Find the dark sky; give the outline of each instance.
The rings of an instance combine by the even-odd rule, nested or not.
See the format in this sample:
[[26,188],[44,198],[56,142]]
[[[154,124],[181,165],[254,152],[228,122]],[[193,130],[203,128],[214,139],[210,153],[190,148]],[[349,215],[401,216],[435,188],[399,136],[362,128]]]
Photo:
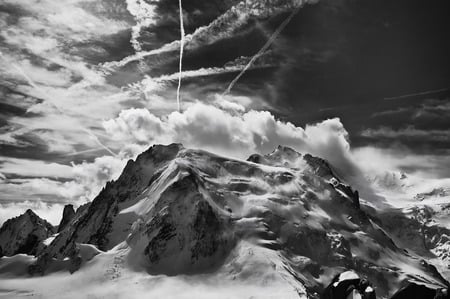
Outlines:
[[[303,7],[271,46],[278,67],[248,71],[235,87],[233,94],[258,94],[273,107],[279,117],[299,125],[320,121],[327,118],[339,117],[351,135],[352,142],[356,145],[376,143],[387,147],[391,142],[400,143],[418,152],[448,152],[450,139],[446,131],[450,128],[449,108],[450,84],[450,24],[450,2],[443,0],[428,1],[406,0],[393,1],[383,0],[334,1],[326,0]],[[241,56],[251,56],[262,47],[270,35],[287,16],[289,11],[262,20],[255,18],[239,28],[229,37],[185,52],[184,70],[221,66]],[[185,1],[186,9],[190,14],[187,32],[192,33],[194,29],[207,24],[228,8],[221,2]],[[162,1],[158,11],[166,15],[163,21],[151,30],[159,32],[151,41],[161,45],[176,38],[179,33],[175,1]],[[228,74],[207,78],[190,79],[191,89],[205,90],[204,99],[213,91],[222,92],[236,74]],[[166,56],[174,58],[163,64],[145,69],[144,73],[156,76],[177,71],[178,62],[175,51]],[[204,11],[202,17],[197,18],[191,14],[197,10]],[[125,67],[130,71],[138,68],[132,64]],[[159,58],[152,58],[147,59],[148,66]]]
[[[183,17],[186,34],[183,68],[181,115],[176,113],[176,89],[178,81],[180,24],[177,0],[143,1],[128,0],[76,1],[41,0],[38,5],[28,5],[11,0],[0,2],[0,181],[1,201],[44,199],[49,200],[65,200],[82,197],[89,199],[104,182],[120,172],[123,163],[153,143],[184,142],[188,145],[238,153],[242,150],[265,150],[279,142],[294,143],[303,136],[302,130],[308,125],[327,126],[339,133],[340,127],[324,120],[338,117],[346,132],[352,149],[369,147],[397,153],[395,157],[413,157],[402,164],[401,169],[424,169],[442,177],[449,177],[450,148],[450,2],[446,0],[332,0],[312,1],[290,0],[208,0],[183,0]],[[301,2],[307,2],[238,81],[229,95],[222,95],[231,82]],[[198,102],[223,109],[226,113],[214,116],[217,111],[208,106],[197,106]],[[266,116],[265,123],[256,118]],[[251,114],[252,108],[261,114]],[[295,128],[285,125],[288,120]]]

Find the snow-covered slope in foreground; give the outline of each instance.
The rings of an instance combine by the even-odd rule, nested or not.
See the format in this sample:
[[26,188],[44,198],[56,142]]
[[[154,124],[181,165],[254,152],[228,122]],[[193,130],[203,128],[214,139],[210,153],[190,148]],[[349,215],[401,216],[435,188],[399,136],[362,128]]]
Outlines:
[[309,155],[302,155],[286,147],[279,147],[272,153],[265,156],[253,155],[246,161],[229,159],[199,150],[184,149],[181,145],[173,144],[168,146],[156,145],[128,163],[119,179],[108,184],[87,208],[80,212],[41,252],[37,259],[21,255],[0,259],[0,295],[23,297],[33,295],[49,298],[115,297],[120,298],[179,298],[296,298],[317,297],[337,273],[351,269],[369,279],[380,297],[386,297],[395,291],[407,280],[440,288],[448,284],[435,268],[414,254],[398,247],[385,231],[376,215],[369,216],[364,205],[360,207],[358,193],[339,179],[326,161]]

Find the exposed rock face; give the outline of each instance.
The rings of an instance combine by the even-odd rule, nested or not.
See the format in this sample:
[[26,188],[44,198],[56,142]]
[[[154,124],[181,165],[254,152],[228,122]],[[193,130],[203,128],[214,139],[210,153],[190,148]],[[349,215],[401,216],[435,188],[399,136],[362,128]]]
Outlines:
[[34,255],[36,254],[43,241],[55,233],[55,229],[51,224],[37,216],[33,211],[27,210],[25,213],[17,217],[7,220],[0,229],[0,256],[10,256],[21,253],[25,254]]
[[370,283],[365,279],[360,277],[359,275],[352,271],[346,271],[335,276],[328,287],[324,291],[321,296],[321,299],[354,299],[358,298],[363,299],[376,299],[376,293],[374,289]]
[[58,227],[58,232],[62,231],[70,222],[74,217],[75,215],[75,211],[72,204],[69,204],[64,206],[63,215],[60,223]]
[[199,191],[199,187],[195,177],[187,173],[184,178],[176,182],[161,195],[161,200],[157,202],[147,223],[142,225],[132,233],[128,240],[132,247],[132,257],[135,251],[138,256],[141,247],[145,246],[144,255],[148,264],[148,272],[153,273],[172,275],[202,272],[212,269],[220,264],[234,245],[232,235],[229,231],[230,227],[214,210],[209,203]]
[[390,299],[449,299],[450,297],[447,289],[437,289],[428,287],[425,285],[413,283],[409,283],[409,284],[405,286],[395,293]]
[[316,174],[322,177],[331,178],[336,177],[336,176],[328,162],[323,159],[316,157],[313,156],[309,154],[304,155],[304,159],[307,163],[313,170]]

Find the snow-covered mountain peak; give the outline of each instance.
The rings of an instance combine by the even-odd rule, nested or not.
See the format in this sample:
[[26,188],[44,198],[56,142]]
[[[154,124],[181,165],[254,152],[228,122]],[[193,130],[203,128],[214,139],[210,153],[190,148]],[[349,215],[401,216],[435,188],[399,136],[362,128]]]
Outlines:
[[277,166],[283,166],[293,168],[300,168],[305,166],[305,163],[302,158],[302,154],[297,152],[293,149],[289,147],[279,145],[274,151],[270,153],[265,155],[255,154],[251,155],[247,160],[248,161],[256,163]]
[[[279,147],[268,155],[252,155],[247,161],[223,157],[201,150],[187,149],[178,144],[156,145],[129,162],[118,179],[108,183],[90,205],[78,210],[66,226],[40,253],[37,260],[30,268],[32,273],[47,273],[54,263],[69,262],[71,271],[82,270],[89,259],[98,260],[113,255],[121,260],[127,271],[143,271],[152,275],[164,274],[171,276],[201,274],[205,277],[219,277],[226,282],[234,277],[247,284],[253,284],[258,280],[249,273],[273,273],[275,268],[277,275],[263,278],[274,284],[287,283],[300,297],[320,293],[335,275],[345,270],[352,270],[371,281],[378,294],[385,296],[397,289],[406,281],[413,281],[435,287],[444,286],[447,282],[432,266],[405,250],[391,238],[376,215],[368,215],[365,206],[360,206],[358,192],[337,177],[331,165],[323,159],[306,154],[301,154],[287,147]],[[241,258],[248,255],[248,261]]]

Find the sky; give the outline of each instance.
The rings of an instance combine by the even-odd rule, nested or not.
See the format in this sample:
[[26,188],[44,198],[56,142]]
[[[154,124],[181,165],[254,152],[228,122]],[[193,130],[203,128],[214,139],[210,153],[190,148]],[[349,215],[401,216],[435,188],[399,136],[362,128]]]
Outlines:
[[[450,3],[446,0],[421,1],[417,0],[258,0],[182,0],[185,39],[182,65],[181,110],[177,111],[176,93],[179,73],[180,25],[178,0],[26,0],[1,0],[0,5],[0,223],[31,208],[54,223],[59,222],[63,205],[69,203],[77,206],[93,199],[107,181],[117,178],[126,162],[155,143],[182,142],[185,147],[205,149],[220,154],[243,159],[253,153],[268,153],[280,144],[324,157],[345,173],[379,176],[388,173],[400,173],[433,180],[433,186],[450,178],[450,19]],[[227,93],[231,83],[247,65],[247,69]]]

